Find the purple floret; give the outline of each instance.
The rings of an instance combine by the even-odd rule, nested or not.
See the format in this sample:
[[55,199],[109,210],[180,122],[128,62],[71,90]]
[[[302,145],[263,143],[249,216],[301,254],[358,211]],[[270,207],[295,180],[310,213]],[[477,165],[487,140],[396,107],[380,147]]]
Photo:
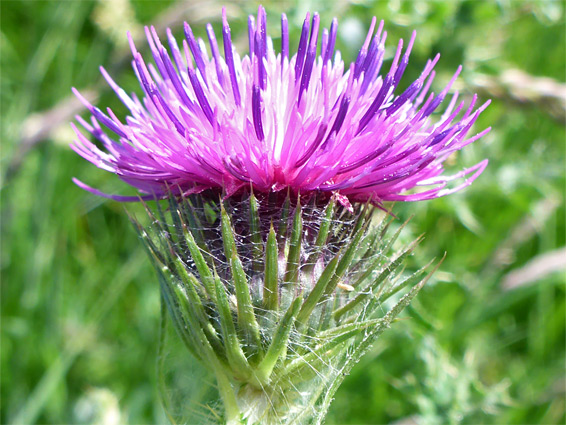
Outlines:
[[[102,74],[130,112],[123,123],[109,109],[104,113],[75,92],[92,114],[90,123],[78,117],[77,122],[100,143],[95,145],[73,124],[77,139],[70,146],[80,155],[98,167],[115,174],[142,193],[142,198],[165,197],[171,192],[187,195],[213,189],[229,196],[252,189],[259,193],[286,191],[303,194],[316,193],[337,194],[345,202],[417,201],[439,197],[455,192],[471,184],[486,168],[486,159],[453,175],[444,175],[443,162],[452,154],[486,134],[490,127],[468,138],[468,132],[489,101],[476,108],[476,95],[466,109],[455,92],[439,120],[429,118],[444,100],[462,68],[457,70],[447,87],[437,94],[429,93],[439,55],[428,61],[418,79],[399,95],[394,93],[408,64],[415,32],[404,52],[401,39],[388,73],[381,76],[387,32],[373,19],[366,39],[356,59],[346,71],[339,52],[334,50],[337,32],[337,19],[319,35],[319,14],[307,15],[303,25],[297,53],[291,57],[287,17],[283,14],[281,20],[281,52],[277,54],[267,33],[265,10],[260,6],[256,20],[250,15],[248,26],[250,54],[241,58],[233,47],[225,9],[222,14],[223,58],[211,25],[206,26],[211,56],[204,41],[194,37],[191,27],[185,22],[185,37],[181,49],[168,29],[166,48],[153,27],[145,29],[154,63],[147,65],[128,34],[134,59],[132,65],[144,93],[142,101],[125,93],[101,67]],[[107,195],[75,179],[76,184],[93,193],[121,201],[139,200],[137,196]]]

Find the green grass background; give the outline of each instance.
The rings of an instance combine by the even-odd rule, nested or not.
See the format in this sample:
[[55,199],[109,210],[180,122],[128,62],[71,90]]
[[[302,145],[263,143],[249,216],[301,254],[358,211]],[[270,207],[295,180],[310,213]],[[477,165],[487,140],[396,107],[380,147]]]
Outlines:
[[[425,231],[427,235],[411,262],[415,267],[447,252],[447,259],[400,323],[388,330],[339,390],[326,422],[356,424],[384,423],[557,424],[565,422],[565,273],[559,262],[565,259],[565,117],[564,113],[565,37],[564,3],[560,1],[363,1],[352,2],[303,0],[294,2],[264,1],[268,14],[268,30],[277,46],[279,12],[285,11],[291,19],[294,47],[305,11],[318,10],[326,26],[334,15],[340,20],[338,46],[347,62],[355,58],[373,14],[387,22],[389,63],[396,40],[419,31],[404,84],[408,85],[430,56],[442,52],[435,89],[439,90],[459,64],[465,65],[458,88],[468,96],[475,92],[494,101],[475,126],[476,131],[492,125],[494,131],[458,155],[453,164],[459,168],[489,157],[490,165],[472,187],[451,197],[417,204],[398,204],[394,209],[401,219],[416,214],[404,236],[406,241]],[[121,204],[98,198],[77,188],[71,181],[73,175],[103,190],[118,193],[129,192],[115,177],[94,168],[67,147],[73,136],[68,123],[74,113],[85,112],[69,101],[71,86],[97,93],[99,107],[110,106],[122,117],[125,112],[103,82],[97,68],[102,63],[127,90],[137,90],[124,31],[140,34],[144,24],[170,25],[180,38],[182,21],[187,19],[202,37],[206,21],[215,24],[219,36],[220,3],[215,1],[189,2],[123,0],[105,1],[0,1],[1,93],[1,314],[1,423],[165,423],[157,392],[155,369],[159,323],[158,282]],[[241,52],[246,51],[244,24],[258,4],[228,2],[233,37]],[[552,262],[554,273],[535,266],[532,279],[511,290],[503,286],[533,261]],[[188,373],[187,386],[197,385]],[[137,44],[147,54],[146,44]]]

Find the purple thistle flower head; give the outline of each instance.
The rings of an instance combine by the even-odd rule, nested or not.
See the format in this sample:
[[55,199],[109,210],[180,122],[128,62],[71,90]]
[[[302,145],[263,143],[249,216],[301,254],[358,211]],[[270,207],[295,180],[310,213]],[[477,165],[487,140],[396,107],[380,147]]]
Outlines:
[[[461,68],[457,70],[447,86],[439,94],[429,93],[439,55],[428,61],[419,77],[401,94],[394,93],[407,66],[415,37],[414,32],[405,50],[401,39],[388,72],[381,72],[387,34],[374,18],[356,60],[346,70],[339,51],[335,51],[337,19],[321,32],[319,14],[306,15],[296,55],[290,55],[287,17],[281,16],[281,51],[276,53],[271,37],[266,36],[266,11],[260,6],[256,19],[249,17],[249,54],[241,58],[233,47],[225,10],[222,15],[223,57],[211,24],[206,25],[211,56],[203,40],[195,38],[189,25],[185,23],[185,38],[180,47],[169,29],[165,46],[152,26],[146,33],[154,63],[146,64],[129,35],[134,69],[145,95],[141,101],[134,95],[128,96],[101,67],[102,74],[131,113],[122,123],[109,108],[107,115],[75,92],[92,114],[90,124],[77,116],[78,123],[101,143],[97,147],[73,125],[77,137],[71,146],[80,155],[100,168],[112,172],[150,198],[166,196],[171,191],[186,195],[211,189],[224,192],[228,196],[250,189],[262,193],[285,191],[304,194],[335,194],[346,206],[351,202],[416,201],[440,197],[457,191],[470,184],[486,168],[487,160],[452,175],[444,175],[443,162],[453,153],[486,134],[489,128],[471,137],[467,133],[489,102],[476,108],[476,95],[467,107],[454,92],[439,120],[431,120],[430,116],[445,99]],[[93,193],[121,201],[136,200],[140,198],[105,194],[75,179],[76,184]]]

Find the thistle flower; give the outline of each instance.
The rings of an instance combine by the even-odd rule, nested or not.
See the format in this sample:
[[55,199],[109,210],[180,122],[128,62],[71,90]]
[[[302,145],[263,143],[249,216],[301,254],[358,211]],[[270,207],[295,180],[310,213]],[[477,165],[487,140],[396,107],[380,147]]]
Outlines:
[[[155,65],[147,65],[128,34],[134,59],[132,63],[144,93],[143,101],[126,94],[101,67],[101,73],[131,113],[123,124],[109,108],[107,114],[89,103],[75,90],[92,115],[90,124],[77,116],[77,121],[103,145],[104,151],[92,143],[73,125],[77,138],[71,146],[80,155],[100,168],[113,173],[152,199],[166,197],[171,189],[186,195],[212,189],[231,195],[252,188],[257,194],[289,190],[293,193],[340,193],[343,204],[351,202],[416,201],[434,198],[455,192],[470,184],[486,167],[487,159],[452,175],[445,175],[443,165],[447,157],[487,133],[489,128],[471,137],[465,137],[489,101],[475,110],[477,96],[465,107],[456,91],[438,120],[431,122],[431,116],[445,99],[461,68],[457,70],[447,86],[439,94],[429,93],[439,55],[428,61],[418,79],[399,95],[395,91],[407,66],[415,37],[414,31],[405,51],[400,40],[388,72],[380,75],[384,58],[387,33],[374,17],[364,43],[355,61],[346,70],[339,51],[334,51],[338,24],[336,19],[320,33],[319,14],[305,16],[297,54],[290,53],[287,17],[281,16],[281,51],[276,53],[271,38],[267,36],[265,10],[260,6],[256,20],[249,16],[249,55],[242,57],[234,50],[225,10],[222,15],[223,58],[211,24],[207,25],[211,58],[202,39],[196,40],[187,22],[181,50],[171,31],[167,30],[168,51],[153,27],[145,29]],[[104,194],[75,179],[79,186],[99,195],[122,201],[138,200],[140,198]]]
[[[212,57],[208,56],[204,41],[196,39],[187,23],[181,51],[170,30],[166,33],[170,54],[153,27],[145,29],[155,65],[146,65],[129,36],[134,59],[133,66],[144,92],[143,101],[126,94],[102,68],[103,75],[130,112],[124,125],[109,108],[107,115],[78,95],[92,113],[90,125],[78,116],[77,121],[103,145],[103,151],[77,130],[73,150],[100,168],[112,172],[143,193],[142,199],[167,199],[166,211],[159,201],[148,212],[152,222],[147,228],[132,220],[158,272],[163,303],[180,338],[196,359],[216,377],[217,389],[224,409],[213,409],[216,419],[232,424],[321,423],[338,386],[367,349],[409,303],[440,264],[427,273],[430,264],[411,274],[402,265],[422,238],[390,254],[403,225],[388,238],[388,214],[373,214],[385,201],[430,199],[452,193],[470,184],[486,168],[486,160],[450,176],[443,175],[443,163],[449,155],[484,135],[489,128],[471,137],[465,136],[489,102],[475,109],[476,96],[466,108],[455,92],[439,120],[432,123],[430,117],[444,100],[460,69],[439,94],[429,93],[439,55],[427,62],[419,78],[398,96],[394,92],[406,68],[415,38],[414,32],[405,51],[401,40],[387,75],[380,76],[387,34],[374,20],[356,60],[346,72],[339,52],[335,52],[337,20],[319,37],[319,15],[306,15],[297,53],[290,56],[287,17],[281,18],[281,52],[276,53],[266,30],[266,11],[260,6],[256,20],[249,17],[249,55],[242,58],[234,51],[225,10],[222,15],[224,55],[222,59],[212,26],[206,26]],[[105,194],[75,179],[76,184],[94,193],[121,201],[140,200],[136,197]],[[101,126],[115,134],[115,141]]]

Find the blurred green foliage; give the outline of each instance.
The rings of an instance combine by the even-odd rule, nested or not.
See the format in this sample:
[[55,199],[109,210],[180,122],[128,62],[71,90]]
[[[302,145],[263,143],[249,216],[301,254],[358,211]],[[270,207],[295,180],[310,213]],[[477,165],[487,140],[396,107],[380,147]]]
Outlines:
[[[565,143],[564,118],[565,34],[563,1],[340,1],[304,0],[266,3],[269,30],[278,46],[278,13],[286,11],[293,28],[292,44],[297,45],[298,27],[306,10],[319,10],[324,23],[337,15],[341,23],[337,45],[347,62],[354,58],[373,14],[386,22],[390,48],[416,28],[418,35],[404,85],[417,75],[428,58],[441,51],[436,91],[460,63],[465,66],[458,89],[494,100],[475,128],[494,127],[491,133],[459,155],[454,166],[470,165],[487,156],[491,165],[470,189],[448,198],[394,207],[400,219],[416,214],[404,236],[408,240],[424,231],[428,234],[412,261],[415,267],[448,252],[444,265],[401,321],[383,336],[338,392],[327,423],[426,423],[560,424],[565,422],[565,275],[563,266],[553,273],[535,267],[534,278],[511,289],[513,272],[565,246]],[[124,32],[128,29],[138,36],[144,24],[167,23],[180,35],[182,20],[189,20],[202,36],[209,20],[219,28],[220,4],[213,2],[178,3],[170,1],[0,1],[2,183],[1,262],[2,283],[1,390],[1,423],[163,423],[165,418],[158,400],[155,369],[159,322],[158,281],[121,205],[92,196],[70,183],[73,175],[105,191],[126,192],[117,179],[92,167],[67,148],[72,136],[67,109],[53,109],[70,96],[70,86],[98,91],[98,105],[112,106],[119,116],[125,112],[103,83],[97,67],[103,64],[128,91],[136,89]],[[244,25],[257,4],[228,3],[234,39],[242,52],[246,49]],[[539,93],[537,77],[546,77],[557,93]],[[520,70],[518,83],[503,77],[511,70]],[[127,208],[143,216],[139,204]]]

